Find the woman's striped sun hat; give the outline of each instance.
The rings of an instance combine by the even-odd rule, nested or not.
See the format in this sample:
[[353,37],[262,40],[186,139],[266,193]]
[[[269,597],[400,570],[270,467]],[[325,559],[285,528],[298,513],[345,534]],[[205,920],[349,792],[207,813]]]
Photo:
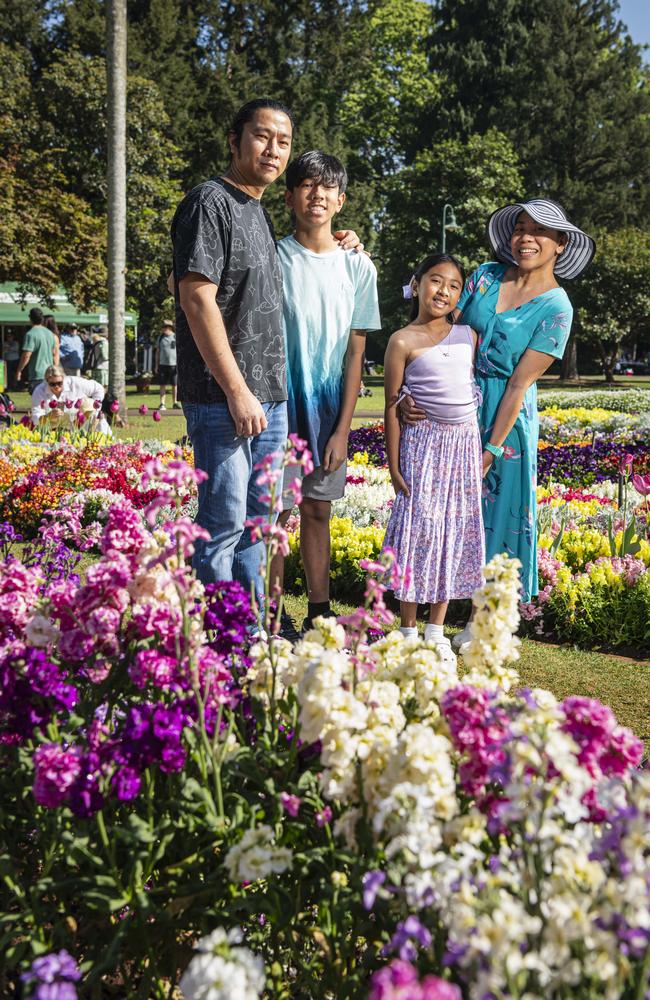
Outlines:
[[593,239],[569,221],[563,208],[557,203],[548,199],[533,199],[529,201],[506,206],[494,212],[488,223],[488,237],[498,259],[506,263],[515,264],[510,247],[511,239],[517,219],[522,211],[526,212],[535,222],[566,234],[567,241],[563,251],[558,257],[554,269],[555,274],[559,277],[569,279],[579,276],[589,265],[595,253],[596,247]]

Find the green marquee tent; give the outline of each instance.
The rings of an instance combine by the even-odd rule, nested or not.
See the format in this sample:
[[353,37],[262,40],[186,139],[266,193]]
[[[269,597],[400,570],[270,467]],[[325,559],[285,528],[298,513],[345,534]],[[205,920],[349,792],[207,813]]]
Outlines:
[[[0,284],[0,329],[4,335],[4,327],[29,326],[29,310],[35,306],[41,307],[44,313],[54,315],[59,326],[74,322],[81,326],[88,326],[108,323],[107,307],[102,305],[97,307],[99,311],[86,313],[78,311],[74,305],[70,303],[63,289],[59,288],[52,297],[54,305],[52,309],[42,305],[38,297],[29,294],[22,296],[16,283]],[[135,312],[126,311],[125,316],[125,326],[137,327],[138,316]]]

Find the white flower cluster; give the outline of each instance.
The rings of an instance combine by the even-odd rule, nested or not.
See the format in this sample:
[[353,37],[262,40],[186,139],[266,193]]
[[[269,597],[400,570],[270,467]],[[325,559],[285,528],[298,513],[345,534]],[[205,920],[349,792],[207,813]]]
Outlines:
[[[601,793],[617,804],[627,824],[619,843],[623,861],[612,866],[610,855],[616,853],[610,829],[588,821],[582,798],[592,780],[578,763],[576,744],[561,728],[564,715],[551,693],[537,690],[531,693],[534,704],[516,715],[508,742],[509,774],[497,818],[503,831],[496,852],[487,839],[487,817],[473,809],[442,827],[443,850],[434,855],[427,870],[407,874],[404,886],[411,907],[433,906],[436,920],[441,920],[448,933],[448,946],[464,973],[472,1000],[488,995],[547,996],[601,997],[618,1000],[630,970],[629,947],[632,941],[642,952],[647,945],[645,934],[650,926],[650,774],[640,771],[632,777],[629,792],[624,779],[610,780]],[[621,947],[620,929],[628,927],[642,929],[628,937],[626,947]],[[600,850],[600,837],[608,841]]]
[[279,874],[292,867],[293,857],[291,850],[277,845],[275,841],[274,832],[270,826],[263,824],[246,831],[240,841],[227,852],[224,862],[232,882],[237,883],[257,881],[271,874]]
[[257,1000],[262,995],[265,985],[264,965],[261,959],[241,944],[243,937],[240,928],[233,928],[227,932],[222,928],[218,928],[198,942],[195,954],[180,981],[180,989],[187,1000]]
[[485,585],[473,594],[474,616],[470,627],[472,638],[462,649],[463,660],[470,671],[464,678],[464,682],[479,687],[496,685],[507,691],[520,680],[517,671],[508,665],[519,659],[520,642],[515,635],[519,624],[518,595],[520,561],[498,553],[484,568]]
[[394,499],[394,494],[388,470],[384,468],[351,464],[348,468],[348,476],[363,476],[365,482],[356,484],[348,484],[344,497],[332,503],[332,515],[343,518],[350,518],[356,527],[366,527],[375,523],[385,528],[388,523]]
[[575,407],[578,401],[581,407],[610,409],[628,413],[640,413],[650,411],[650,390],[629,388],[620,390],[599,390],[581,391],[578,396],[572,392],[553,391],[541,390],[538,397],[538,406],[541,412],[548,407],[557,407],[565,409]]

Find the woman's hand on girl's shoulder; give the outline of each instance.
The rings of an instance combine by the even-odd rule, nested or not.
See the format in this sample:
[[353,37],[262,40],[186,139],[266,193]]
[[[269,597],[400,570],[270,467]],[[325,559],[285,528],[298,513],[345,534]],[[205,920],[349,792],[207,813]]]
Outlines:
[[410,498],[410,489],[400,472],[390,472],[391,480],[396,496],[401,492]]

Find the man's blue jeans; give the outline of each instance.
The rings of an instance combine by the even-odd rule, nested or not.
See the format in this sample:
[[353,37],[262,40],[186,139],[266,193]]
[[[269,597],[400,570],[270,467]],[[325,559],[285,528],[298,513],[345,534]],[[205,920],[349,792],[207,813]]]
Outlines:
[[197,542],[193,565],[199,579],[204,583],[235,579],[240,581],[249,593],[252,581],[261,607],[264,589],[262,572],[265,564],[265,546],[261,541],[252,542],[249,528],[244,528],[245,519],[261,515],[268,518],[269,504],[260,500],[260,496],[269,491],[268,485],[258,486],[256,480],[259,474],[252,467],[268,454],[284,448],[288,431],[286,402],[262,404],[269,425],[260,435],[250,438],[236,436],[234,425],[226,401],[206,404],[183,403],[189,436],[193,444],[195,466],[206,472],[209,478],[198,486],[198,504],[197,523],[209,532],[211,540]]

